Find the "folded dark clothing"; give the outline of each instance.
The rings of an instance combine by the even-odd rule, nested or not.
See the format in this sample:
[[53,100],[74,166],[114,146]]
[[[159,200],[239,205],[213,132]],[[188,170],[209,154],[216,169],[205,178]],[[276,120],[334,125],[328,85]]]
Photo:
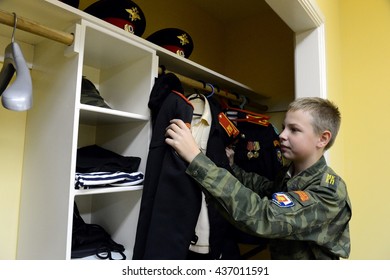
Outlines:
[[141,159],[140,157],[130,156],[123,156],[116,153],[103,148],[97,145],[91,145],[85,147],[79,148],[77,151],[76,172],[86,173],[89,172],[115,172],[120,171],[130,173],[138,171]]

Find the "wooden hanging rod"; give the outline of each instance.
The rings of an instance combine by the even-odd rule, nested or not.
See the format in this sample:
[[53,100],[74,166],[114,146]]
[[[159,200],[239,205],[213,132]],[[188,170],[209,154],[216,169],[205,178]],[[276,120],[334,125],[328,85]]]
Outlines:
[[[50,39],[64,44],[69,46],[73,44],[74,38],[74,34],[64,32],[50,28],[28,19],[16,15],[17,19],[16,28]],[[14,27],[14,14],[1,10],[0,11],[0,23],[2,23]]]
[[[16,28],[37,35],[44,37],[69,46],[73,44],[74,40],[74,36],[73,34],[61,31],[45,26],[34,21],[17,15]],[[170,72],[176,75],[182,83],[190,87],[201,90],[204,90],[210,93],[214,90],[210,85],[184,76],[180,74],[165,70],[166,73]],[[245,97],[239,96],[225,90],[214,88],[215,94],[222,97],[238,102],[241,104],[245,102]],[[15,23],[14,14],[4,11],[0,9],[0,23],[13,27],[14,27]],[[252,103],[250,100],[245,104],[251,107],[258,109],[264,112],[268,110],[268,106],[256,103]],[[159,67],[159,74],[161,74],[163,70]]]
[[246,101],[246,105],[260,110],[260,111],[264,112],[268,110],[268,106],[256,103],[254,103],[249,100],[245,100],[245,97],[241,96],[237,96],[237,95],[225,90],[217,88],[217,84],[213,89],[213,85],[196,80],[190,78],[174,72],[159,67],[158,73],[161,74],[164,72],[167,73],[171,73],[177,76],[181,83],[189,87],[200,90],[210,93],[214,92],[217,95],[236,102],[242,104]]

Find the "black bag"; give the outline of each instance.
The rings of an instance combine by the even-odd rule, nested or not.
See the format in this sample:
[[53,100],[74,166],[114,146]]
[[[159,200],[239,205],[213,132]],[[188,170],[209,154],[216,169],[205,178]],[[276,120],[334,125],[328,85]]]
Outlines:
[[99,225],[95,224],[89,224],[85,223],[79,213],[76,203],[74,203],[73,225],[72,236],[72,243],[71,258],[81,258],[94,255],[101,259],[113,259],[112,252],[119,253],[121,257],[121,261],[127,259],[124,253],[125,249],[123,245],[119,244],[112,240],[111,236],[107,233],[105,229]]

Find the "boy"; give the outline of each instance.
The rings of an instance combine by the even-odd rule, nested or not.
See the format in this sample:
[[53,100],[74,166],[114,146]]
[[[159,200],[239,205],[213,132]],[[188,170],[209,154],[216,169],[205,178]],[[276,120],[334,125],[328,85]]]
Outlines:
[[173,119],[166,131],[166,143],[173,147],[180,156],[189,164],[186,172],[201,185],[205,193],[218,203],[235,225],[241,229],[271,240],[269,248],[272,259],[330,259],[349,258],[350,249],[349,222],[352,214],[351,206],[344,181],[327,165],[323,153],[333,145],[340,126],[341,117],[338,108],[328,100],[320,98],[300,98],[290,104],[283,124],[283,130],[280,136],[281,151],[285,159],[291,163],[283,169],[280,175],[272,182],[261,176],[254,173],[246,173],[233,163],[234,150],[227,148],[226,152],[234,172],[234,176],[224,169],[216,167],[199,149],[192,137],[190,129],[181,120]]

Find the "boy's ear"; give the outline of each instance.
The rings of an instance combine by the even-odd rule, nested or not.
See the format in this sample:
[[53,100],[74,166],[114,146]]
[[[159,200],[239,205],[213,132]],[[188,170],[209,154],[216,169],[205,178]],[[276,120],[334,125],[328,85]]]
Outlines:
[[320,136],[318,144],[320,148],[322,148],[326,147],[329,142],[331,139],[332,135],[330,131],[328,130],[326,130],[322,132]]

